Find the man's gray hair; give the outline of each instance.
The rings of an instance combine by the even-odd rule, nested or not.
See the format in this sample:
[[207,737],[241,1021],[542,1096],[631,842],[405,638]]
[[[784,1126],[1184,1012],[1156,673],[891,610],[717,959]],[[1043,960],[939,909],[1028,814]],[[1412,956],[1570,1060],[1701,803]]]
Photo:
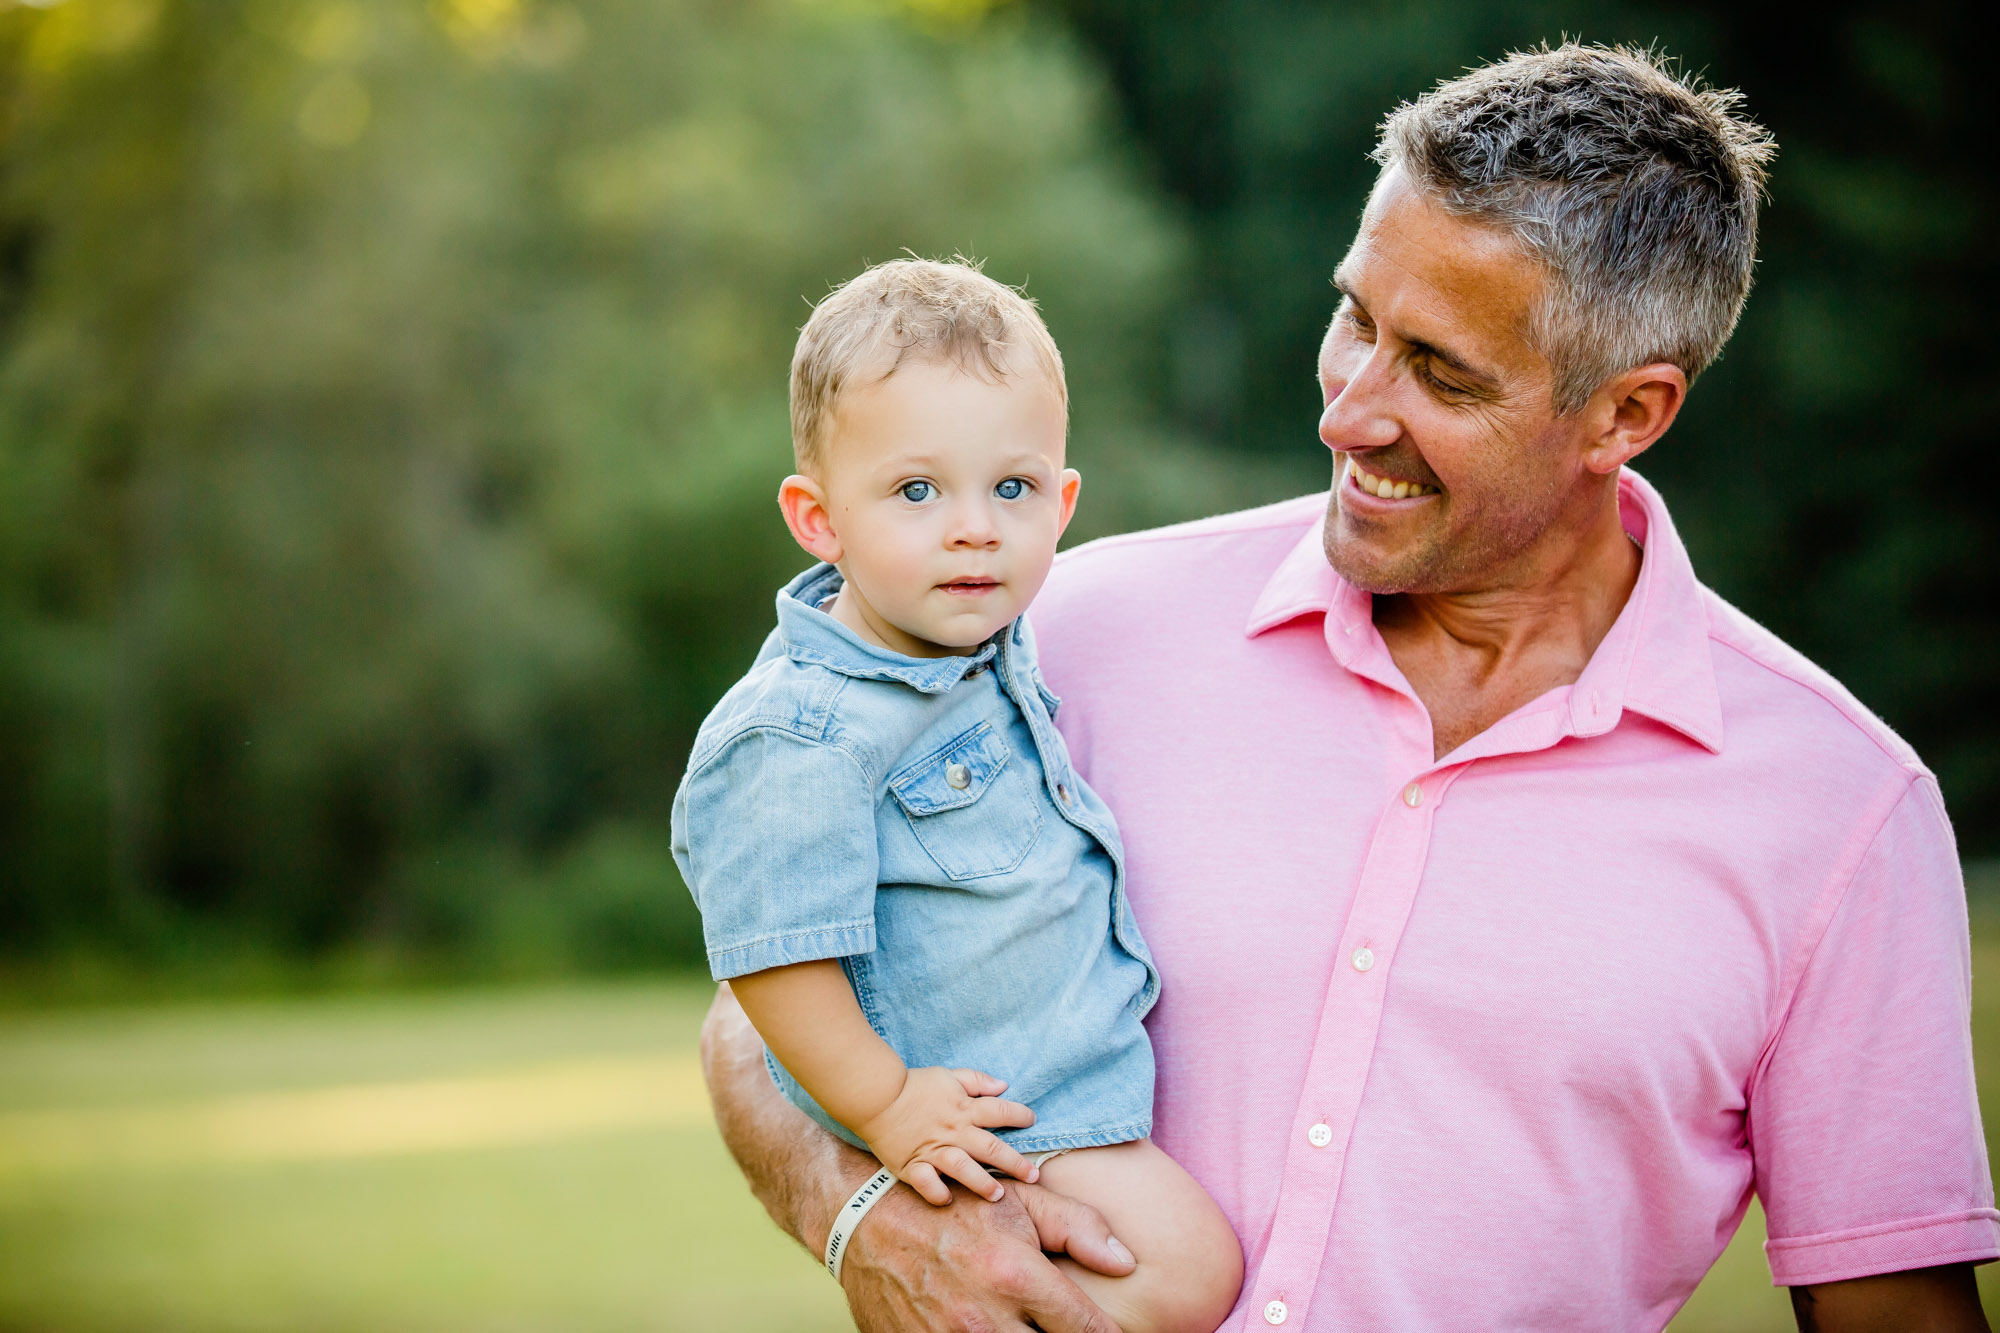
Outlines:
[[1390,113],[1373,156],[1384,168],[1401,167],[1416,187],[1454,214],[1490,223],[1515,237],[1542,266],[1550,280],[1527,332],[1555,368],[1554,407],[1559,416],[1579,410],[1603,381],[1636,366],[1668,361],[1693,378],[1716,358],[1734,327],[1752,283],[1759,197],[1777,144],[1764,129],[1739,113],[1742,95],[1678,76],[1652,51],[1571,43],[1516,53],[1448,82]]

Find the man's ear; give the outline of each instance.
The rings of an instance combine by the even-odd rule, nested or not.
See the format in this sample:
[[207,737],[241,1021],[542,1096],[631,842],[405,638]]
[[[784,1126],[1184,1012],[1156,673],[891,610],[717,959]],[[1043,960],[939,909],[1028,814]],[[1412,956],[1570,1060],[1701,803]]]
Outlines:
[[1058,535],[1065,531],[1074,514],[1079,494],[1081,481],[1080,474],[1077,470],[1066,468],[1061,474],[1059,486],[1060,513]]
[[831,513],[821,486],[810,477],[794,473],[781,484],[778,502],[790,532],[801,547],[819,559],[830,564],[838,564],[843,555],[842,545],[833,528]]
[[1688,387],[1686,374],[1672,363],[1657,363],[1631,369],[1599,387],[1588,410],[1601,428],[1584,450],[1584,464],[1594,473],[1609,474],[1645,451],[1671,427],[1686,396]]

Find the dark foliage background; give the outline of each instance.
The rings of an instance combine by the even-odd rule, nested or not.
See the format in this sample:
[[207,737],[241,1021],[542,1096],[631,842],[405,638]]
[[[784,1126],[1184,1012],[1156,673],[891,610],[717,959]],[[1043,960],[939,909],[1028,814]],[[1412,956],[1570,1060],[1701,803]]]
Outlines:
[[1714,5],[888,0],[65,0],[0,8],[0,960],[72,971],[91,959],[205,967],[220,959],[361,957],[487,972],[634,966],[693,956],[693,920],[665,849],[665,814],[692,729],[765,632],[771,589],[798,565],[769,499],[786,466],[783,369],[805,299],[899,249],[973,253],[1041,299],[1073,369],[1076,458],[1090,479],[1078,537],[1229,508],[1324,486],[1311,356],[1371,173],[1365,156],[1383,111],[1464,66],[1562,34],[1663,45],[1718,83],[1740,87],[1781,142],[1756,294],[1733,344],[1644,469],[1664,488],[1710,582],[1845,680],[1938,768],[1968,853],[2000,852],[1994,522],[1981,488],[1994,431],[1995,200],[1969,9],[1835,4],[1801,26],[1764,7]]

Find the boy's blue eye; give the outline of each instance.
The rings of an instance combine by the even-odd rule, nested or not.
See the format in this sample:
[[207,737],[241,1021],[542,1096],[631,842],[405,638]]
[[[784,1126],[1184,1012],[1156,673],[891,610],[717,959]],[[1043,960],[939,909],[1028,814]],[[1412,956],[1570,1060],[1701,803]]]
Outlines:
[[899,489],[903,498],[913,503],[920,503],[929,499],[934,489],[931,483],[924,481],[911,481],[902,485]]
[[996,494],[1001,498],[1007,500],[1019,499],[1025,491],[1025,482],[1019,478],[1009,478],[999,483],[996,488]]

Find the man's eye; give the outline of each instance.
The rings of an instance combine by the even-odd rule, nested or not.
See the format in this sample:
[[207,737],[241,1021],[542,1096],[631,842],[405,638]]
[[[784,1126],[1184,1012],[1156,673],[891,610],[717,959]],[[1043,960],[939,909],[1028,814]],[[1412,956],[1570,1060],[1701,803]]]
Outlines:
[[903,484],[899,489],[902,498],[913,503],[921,503],[931,498],[934,491],[932,484],[926,481],[911,481]]
[[1467,390],[1438,376],[1428,362],[1418,362],[1417,373],[1427,386],[1437,393],[1447,396],[1461,398],[1469,396]]
[[1020,478],[1008,478],[999,483],[995,489],[995,493],[1004,500],[1012,500],[1020,498],[1026,492],[1027,486],[1025,481]]

